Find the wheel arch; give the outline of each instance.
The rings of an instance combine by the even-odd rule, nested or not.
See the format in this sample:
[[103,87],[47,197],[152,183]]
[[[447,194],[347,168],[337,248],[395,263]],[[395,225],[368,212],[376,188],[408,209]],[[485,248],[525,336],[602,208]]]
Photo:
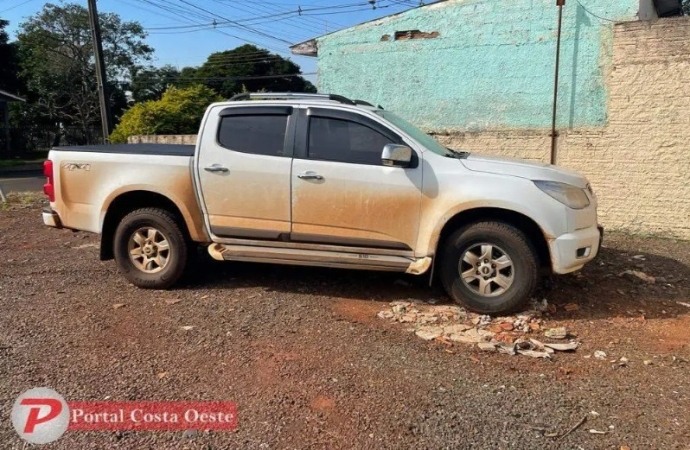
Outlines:
[[434,255],[438,255],[439,246],[443,244],[452,233],[456,230],[471,224],[483,221],[495,221],[505,223],[513,226],[523,232],[536,251],[539,262],[539,267],[543,270],[551,270],[551,256],[546,233],[533,219],[524,214],[508,209],[493,207],[479,207],[462,211],[457,213],[444,223],[438,235],[438,238],[434,246]]
[[167,210],[175,216],[186,239],[191,240],[188,224],[184,214],[174,201],[162,194],[156,192],[144,190],[136,190],[122,193],[113,199],[108,206],[102,224],[101,231],[100,260],[109,260],[114,258],[114,239],[116,230],[118,225],[125,216],[134,210],[147,207],[159,208]]

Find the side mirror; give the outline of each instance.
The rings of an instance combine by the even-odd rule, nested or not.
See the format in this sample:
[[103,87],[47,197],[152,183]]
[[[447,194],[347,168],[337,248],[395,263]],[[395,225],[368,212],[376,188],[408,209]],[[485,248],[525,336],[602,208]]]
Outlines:
[[408,146],[393,144],[388,144],[384,146],[382,154],[382,163],[384,166],[399,167],[409,167],[412,157],[412,149]]

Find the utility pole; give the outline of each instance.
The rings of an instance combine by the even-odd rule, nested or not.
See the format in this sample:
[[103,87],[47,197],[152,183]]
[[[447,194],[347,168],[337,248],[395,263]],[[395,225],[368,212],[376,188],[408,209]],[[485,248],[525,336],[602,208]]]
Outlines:
[[112,121],[108,99],[107,90],[107,81],[103,56],[103,52],[101,34],[97,8],[96,4],[96,0],[88,0],[88,5],[89,15],[95,59],[96,71],[101,115],[103,142],[108,143],[109,136],[112,129]]
[[550,163],[555,165],[557,161],[557,133],[556,129],[558,90],[559,78],[560,50],[561,44],[562,18],[563,6],[565,6],[566,0],[555,0],[559,10],[558,15],[558,20],[557,41],[555,70],[554,89],[552,121],[551,142],[551,154]]

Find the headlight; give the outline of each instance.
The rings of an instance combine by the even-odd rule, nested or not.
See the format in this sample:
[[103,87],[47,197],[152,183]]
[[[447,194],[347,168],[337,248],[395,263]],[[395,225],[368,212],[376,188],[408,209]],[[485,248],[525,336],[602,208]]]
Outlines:
[[573,209],[583,209],[590,205],[590,202],[584,190],[568,184],[550,181],[534,181],[535,185],[541,190],[553,198],[565,205]]

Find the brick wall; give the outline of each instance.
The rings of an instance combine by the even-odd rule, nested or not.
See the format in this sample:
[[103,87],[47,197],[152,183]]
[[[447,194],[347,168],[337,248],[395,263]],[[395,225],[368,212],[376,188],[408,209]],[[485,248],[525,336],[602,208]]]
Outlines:
[[[562,130],[559,138],[557,163],[585,174],[590,180],[599,197],[601,222],[608,228],[640,233],[650,233],[690,239],[690,17],[646,22],[630,22],[614,26],[613,55],[607,78],[608,96],[608,126],[587,129]],[[547,162],[550,156],[549,130],[503,131],[460,133],[439,136],[448,146],[479,152],[518,157]]]

